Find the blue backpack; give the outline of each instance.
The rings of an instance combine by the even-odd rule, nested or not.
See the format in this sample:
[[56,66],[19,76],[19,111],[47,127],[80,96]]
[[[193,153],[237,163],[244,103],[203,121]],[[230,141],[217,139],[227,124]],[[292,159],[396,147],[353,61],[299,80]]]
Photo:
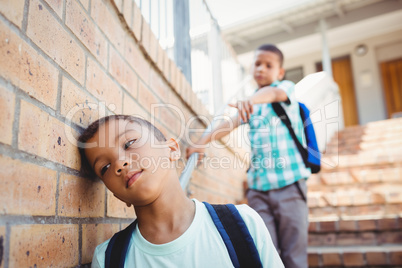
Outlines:
[[[244,221],[236,208],[233,204],[221,205],[214,205],[204,202],[207,209],[225,244],[234,267],[252,268],[256,267],[261,268],[262,266],[258,251]],[[105,267],[108,268],[114,267],[119,268],[124,268],[124,264],[130,240],[137,223],[137,219],[125,229],[115,234],[110,240],[105,253]]]
[[299,103],[300,111],[300,115],[303,122],[305,135],[307,144],[307,148],[304,148],[298,139],[293,129],[289,118],[282,106],[278,103],[272,103],[272,106],[275,112],[288,129],[290,134],[296,145],[301,155],[306,166],[310,168],[312,173],[314,174],[319,172],[321,167],[321,156],[319,151],[315,133],[313,125],[310,118],[310,111],[303,103]]

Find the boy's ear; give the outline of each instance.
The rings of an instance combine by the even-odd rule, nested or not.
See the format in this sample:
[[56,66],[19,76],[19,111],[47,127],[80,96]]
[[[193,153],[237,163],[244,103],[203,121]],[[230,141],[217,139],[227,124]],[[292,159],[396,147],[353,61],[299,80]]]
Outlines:
[[285,69],[284,68],[280,68],[279,73],[279,78],[278,76],[279,79],[277,80],[282,80],[284,78],[285,74]]
[[172,138],[167,142],[167,146],[168,145],[170,151],[170,155],[169,159],[172,161],[177,161],[180,157],[181,155],[180,148],[177,142]]

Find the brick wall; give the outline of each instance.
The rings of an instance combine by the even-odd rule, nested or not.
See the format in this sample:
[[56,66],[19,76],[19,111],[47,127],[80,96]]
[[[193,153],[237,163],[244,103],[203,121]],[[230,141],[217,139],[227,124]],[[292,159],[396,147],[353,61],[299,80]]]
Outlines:
[[[0,267],[73,267],[90,263],[95,246],[109,238],[113,233],[125,227],[134,216],[134,212],[114,197],[101,182],[91,182],[79,176],[80,163],[74,139],[83,128],[100,116],[111,113],[135,114],[154,121],[166,136],[177,138],[182,130],[189,131],[186,124],[191,117],[197,115],[209,116],[207,111],[196,97],[183,75],[162,49],[142,17],[139,9],[132,0],[0,0],[0,219]],[[242,183],[245,167],[218,169],[209,166],[196,169],[191,187],[193,197],[211,202],[236,202],[242,198]],[[236,158],[233,150],[225,149],[207,151],[210,156],[227,157],[231,166]],[[178,112],[166,107],[155,109],[155,117],[151,116],[151,104],[172,104],[179,108]],[[194,120],[191,126],[195,128],[206,127],[200,120]],[[183,153],[189,140],[181,137],[180,142]]]

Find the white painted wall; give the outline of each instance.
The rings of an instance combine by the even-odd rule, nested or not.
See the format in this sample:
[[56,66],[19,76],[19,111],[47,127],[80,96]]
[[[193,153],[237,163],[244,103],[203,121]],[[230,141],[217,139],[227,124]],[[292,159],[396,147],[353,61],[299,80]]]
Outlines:
[[[359,124],[365,124],[372,121],[382,120],[386,119],[386,110],[382,83],[381,78],[381,73],[379,65],[381,61],[396,59],[402,57],[402,29],[389,33],[369,38],[363,39],[334,47],[330,47],[331,58],[335,58],[350,55],[354,80],[359,120]],[[301,56],[289,57],[285,56],[293,53],[287,53],[286,48],[283,48],[285,57],[285,68],[288,69],[302,66],[304,71],[304,75],[316,72],[315,63],[321,61],[321,51],[319,50]],[[356,56],[355,49],[358,44],[365,44],[368,48],[367,54],[363,56]],[[331,45],[331,38],[329,41]]]

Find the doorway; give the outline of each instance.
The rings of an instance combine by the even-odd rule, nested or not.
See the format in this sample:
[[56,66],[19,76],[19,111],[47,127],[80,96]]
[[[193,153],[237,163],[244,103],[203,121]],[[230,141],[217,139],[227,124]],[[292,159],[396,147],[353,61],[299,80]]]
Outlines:
[[[355,92],[354,87],[354,83],[351,64],[350,56],[344,56],[336,59],[332,59],[332,67],[333,77],[334,81],[338,84],[339,88],[339,92],[342,100],[342,107],[345,127],[359,124]],[[316,66],[317,71],[322,71],[322,64],[320,61]]]
[[384,92],[388,118],[392,118],[394,116],[398,113],[402,113],[402,58],[397,59],[380,63]]

